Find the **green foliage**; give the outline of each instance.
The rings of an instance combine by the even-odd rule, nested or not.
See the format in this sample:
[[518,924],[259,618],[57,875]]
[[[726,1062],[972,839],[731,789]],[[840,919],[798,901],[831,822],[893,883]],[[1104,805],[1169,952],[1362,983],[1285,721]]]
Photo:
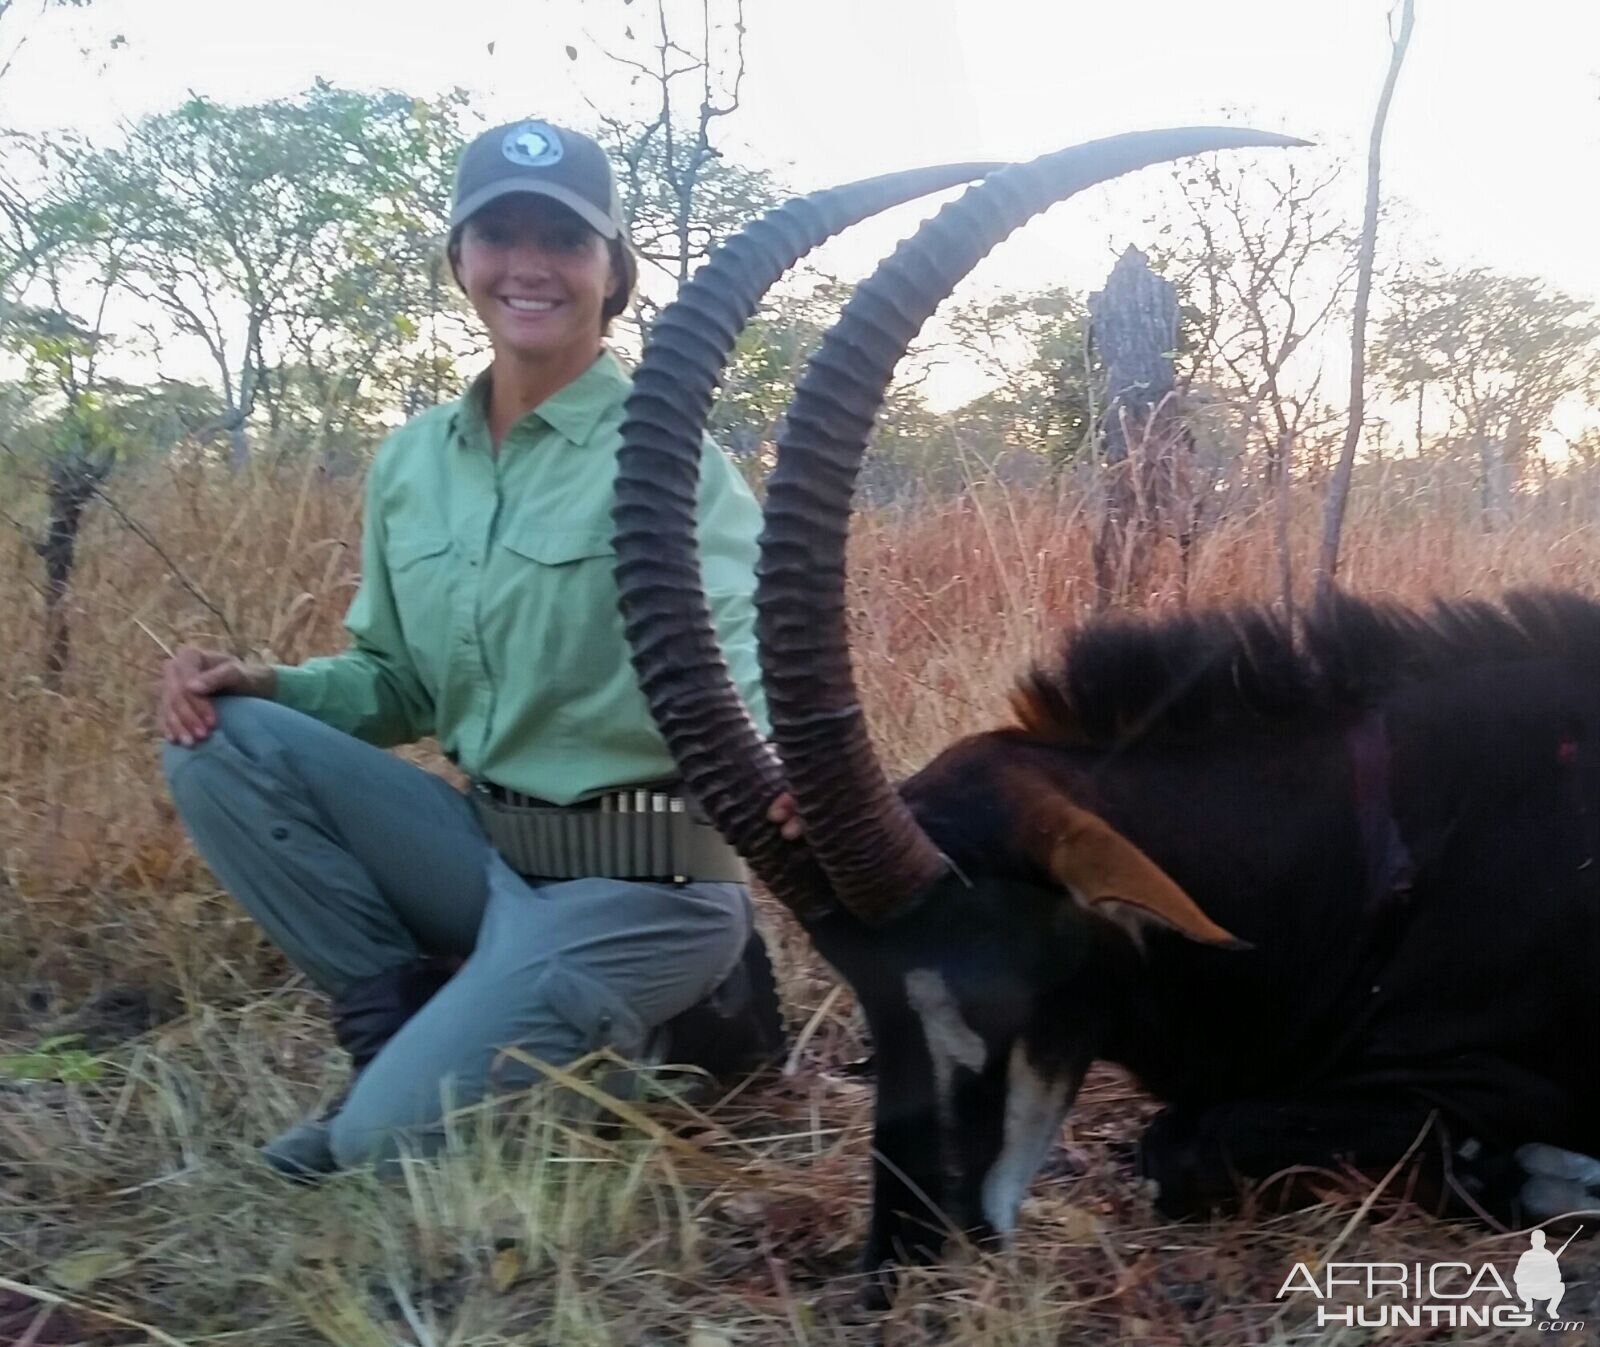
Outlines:
[[[216,395],[201,417],[193,397],[173,424],[204,440],[223,436],[236,463],[263,437],[281,452],[308,452],[339,462],[358,458],[389,424],[459,392],[462,361],[481,349],[481,339],[442,259],[451,178],[470,110],[459,91],[434,102],[395,92],[367,93],[320,83],[297,97],[235,107],[199,95],[133,125],[123,143],[98,147],[12,138],[0,146],[0,343],[19,358],[33,403],[21,417],[29,442],[41,448],[107,412],[125,412],[129,441],[160,442],[149,417],[173,406],[177,380],[158,378],[145,406],[102,387],[141,328],[140,353],[155,349],[186,373],[199,360]],[[614,120],[602,134],[628,146],[623,182],[645,256],[676,270],[776,196],[764,173],[745,170],[663,128]]]
[[[1035,294],[1007,294],[953,308],[946,319],[947,336],[940,345],[922,347],[905,360],[878,416],[858,489],[866,501],[894,500],[913,488],[943,492],[960,490],[974,472],[993,470],[996,459],[1009,458],[1014,466],[1032,463],[1040,472],[1069,463],[1091,443],[1097,382],[1103,377],[1086,351],[1086,311],[1082,298],[1063,287]],[[709,423],[709,430],[730,453],[755,465],[771,466],[774,437],[806,363],[850,296],[850,286],[826,281],[805,293],[771,295],[738,339]],[[952,349],[979,366],[994,384],[991,389],[948,414],[929,409],[921,390],[932,363]]]
[[770,296],[738,338],[707,428],[722,446],[736,457],[756,456],[769,448],[780,419],[807,360],[836,316],[842,297],[838,286],[824,284],[805,294],[777,293]]
[[[739,337],[708,423],[709,433],[757,479],[775,460],[775,443],[782,417],[808,362],[848,297],[849,287],[828,280],[803,294],[783,293],[770,297]],[[959,419],[932,413],[921,395],[919,366],[913,361],[888,391],[873,431],[870,450],[857,487],[863,499],[876,503],[898,498],[914,488],[957,490],[964,480]]]
[[1425,387],[1440,389],[1452,411],[1454,435],[1507,439],[1512,458],[1517,459],[1537,435],[1547,428],[1559,401],[1572,394],[1594,395],[1600,382],[1600,310],[1533,278],[1508,276],[1480,267],[1451,272],[1431,265],[1396,277],[1387,288],[1388,310],[1379,326],[1373,352],[1373,372],[1401,397]]
[[974,441],[994,445],[1004,444],[1042,457],[1059,466],[1071,461],[1093,444],[1097,390],[1103,376],[1093,360],[1088,341],[1088,315],[1082,296],[1061,286],[1035,293],[1003,295],[956,309],[947,319],[952,340],[968,358],[976,360],[995,382],[993,389],[960,409],[960,426]]
[[18,1054],[0,1055],[0,1078],[21,1081],[49,1081],[65,1083],[88,1083],[98,1080],[103,1075],[105,1065],[102,1059],[78,1045],[83,1042],[82,1034],[66,1034],[43,1039],[32,1051]]
[[348,91],[320,82],[301,96],[237,108],[194,96],[173,111],[141,119],[124,145],[94,154],[86,166],[87,190],[75,204],[88,217],[96,198],[120,211],[127,250],[122,269],[127,290],[155,307],[211,361],[238,457],[246,426],[262,414],[278,435],[316,446],[352,428],[361,436],[375,434],[382,410],[403,399],[424,328],[455,301],[435,275],[464,98],[457,93],[434,104],[402,94]]
[[15,398],[0,398],[0,432],[12,462],[25,468],[69,456],[91,462],[114,461],[125,466],[166,455],[182,444],[215,442],[220,435],[221,407],[214,391],[206,386],[175,380],[162,380],[147,386],[106,379],[96,390],[82,393],[72,403],[51,403],[29,395],[20,388]]
[[[94,461],[160,455],[187,439],[239,458],[256,442],[353,466],[389,424],[455,395],[482,341],[441,257],[453,166],[473,111],[460,91],[433,101],[318,83],[298,96],[236,107],[198,96],[136,123],[117,146],[12,136],[0,141],[0,348],[10,356],[0,429],[12,457],[78,454]],[[1328,413],[1315,354],[1323,325],[1340,319],[1351,243],[1335,203],[1333,165],[1277,159],[1199,160],[1175,170],[1173,208],[1154,218],[1155,268],[1181,288],[1178,364],[1197,444],[1211,460],[1234,462],[1247,446],[1293,444],[1308,462]],[[1089,344],[1084,296],[1058,286],[946,307],[939,345],[915,353],[888,394],[861,485],[867,495],[897,495],[914,478],[959,487],[975,457],[1055,470],[1078,461],[1093,443],[1101,373]],[[1373,364],[1393,392],[1439,388],[1452,409],[1452,435],[1495,434],[1515,453],[1548,426],[1557,403],[1593,387],[1599,323],[1588,308],[1531,280],[1433,270],[1399,278],[1385,293]],[[698,20],[671,37],[681,61],[654,62],[655,27],[623,18],[609,56],[637,63],[636,102],[601,115],[596,133],[617,160],[625,208],[658,298],[720,240],[783,195],[773,176],[722,154],[712,143],[716,120],[737,108],[743,61],[737,26],[702,36]],[[848,297],[848,286],[830,282],[772,298],[740,337],[709,427],[726,448],[755,465],[768,460],[779,421],[808,358]],[[940,357],[979,367],[990,387],[963,407],[935,415],[922,397],[926,373]],[[165,377],[198,361],[205,379]],[[151,350],[166,368],[146,373]]]
[[[118,146],[30,145],[0,182],[0,208],[22,201],[16,247],[0,256],[0,279],[15,273],[19,284],[0,292],[0,337],[21,359],[31,403],[11,417],[12,441],[48,454],[70,446],[127,457],[168,451],[180,436],[214,445],[240,462],[254,440],[337,464],[356,463],[388,424],[456,394],[463,379],[458,363],[482,343],[441,258],[451,174],[470,109],[461,93],[430,103],[398,93],[350,91],[320,82],[300,96],[236,107],[198,96],[136,123]],[[740,165],[711,145],[715,121],[736,108],[743,61],[738,25],[702,33],[697,20],[671,39],[684,59],[650,67],[654,29],[621,27],[616,54],[641,56],[638,104],[602,115],[597,133],[617,161],[624,204],[647,275],[681,279],[717,242],[784,195],[770,173]],[[928,411],[914,364],[889,392],[863,482],[864,492],[894,494],[917,476],[959,485],[970,453],[1012,448],[1065,461],[1085,442],[1093,403],[1083,365],[1082,303],[1054,290],[1037,296],[1006,296],[955,316],[956,340],[992,368],[996,389],[953,418]],[[805,360],[848,296],[847,287],[825,282],[807,294],[774,298],[740,338],[710,429],[736,455],[763,462]],[[211,368],[207,386],[160,377],[141,392],[112,376],[142,328],[141,347],[191,367],[196,357]]]

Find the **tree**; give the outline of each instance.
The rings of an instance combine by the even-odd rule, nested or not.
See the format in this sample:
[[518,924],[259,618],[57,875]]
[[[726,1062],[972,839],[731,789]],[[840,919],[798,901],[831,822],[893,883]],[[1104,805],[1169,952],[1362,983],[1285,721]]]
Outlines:
[[[780,422],[807,362],[849,296],[849,286],[826,280],[805,291],[790,287],[772,293],[738,339],[707,429],[755,479],[772,466]],[[914,362],[907,364],[889,390],[874,427],[872,445],[856,487],[861,499],[877,504],[900,498],[915,487],[957,487],[962,476],[952,419],[938,417],[926,407],[919,388],[927,367]]]
[[428,280],[428,261],[442,235],[449,174],[459,142],[454,117],[460,96],[437,107],[396,93],[364,94],[319,83],[303,97],[232,108],[195,96],[175,110],[140,120],[124,146],[98,154],[93,165],[103,197],[128,204],[133,220],[127,284],[178,331],[199,343],[215,371],[235,468],[249,458],[246,427],[261,405],[273,429],[283,430],[289,399],[279,377],[292,367],[311,388],[300,397],[318,409],[318,434],[376,373],[380,354],[404,350],[449,294]]
[[[620,109],[612,99],[604,109],[591,102],[599,137],[618,166],[621,202],[637,252],[644,265],[644,284],[636,302],[638,321],[645,328],[660,305],[648,282],[653,277],[666,282],[669,298],[720,241],[752,217],[777,204],[785,195],[769,171],[745,167],[726,158],[713,141],[716,127],[739,110],[745,69],[743,0],[656,0],[638,11],[608,7],[608,30],[585,40],[593,55],[630,72],[630,97]],[[568,55],[580,60],[577,46],[568,46]]]
[[479,345],[468,308],[451,279],[442,251],[454,165],[464,139],[459,126],[467,101],[459,90],[434,103],[397,94],[373,95],[329,88],[322,95],[346,143],[345,161],[359,169],[365,202],[334,241],[309,255],[301,282],[275,326],[281,358],[273,383],[272,422],[279,439],[330,460],[354,458],[393,415],[410,416],[459,392],[458,357]]
[[1185,212],[1175,219],[1154,219],[1156,238],[1150,250],[1154,268],[1177,285],[1186,320],[1180,333],[1179,382],[1193,412],[1210,400],[1235,422],[1242,443],[1259,449],[1269,485],[1290,468],[1289,455],[1320,415],[1322,371],[1313,340],[1339,311],[1348,294],[1356,262],[1354,242],[1335,196],[1342,172],[1338,162],[1297,154],[1289,158],[1205,157],[1174,168],[1173,177]]
[[1484,523],[1493,529],[1508,521],[1513,490],[1539,437],[1549,428],[1558,404],[1571,395],[1593,394],[1600,379],[1600,310],[1532,278],[1507,276],[1479,266],[1453,272],[1430,266],[1400,276],[1391,285],[1393,312],[1381,323],[1374,350],[1374,370],[1400,398],[1423,386],[1440,390],[1451,412],[1450,437],[1476,459]]
[[1143,583],[1155,530],[1165,521],[1173,521],[1179,544],[1183,590],[1186,596],[1191,535],[1189,503],[1176,500],[1190,450],[1189,438],[1178,413],[1173,361],[1178,337],[1177,287],[1151,271],[1144,253],[1130,245],[1114,265],[1103,289],[1090,297],[1091,337],[1106,371],[1104,409],[1099,425],[1105,481],[1104,511],[1093,549],[1098,608],[1110,607]]
[[946,319],[947,343],[992,379],[995,387],[962,407],[958,419],[963,432],[982,442],[1017,448],[1040,456],[1056,469],[1063,468],[1093,446],[1096,414],[1096,386],[1101,376],[1091,358],[1086,305],[1080,295],[1062,286],[1033,293],[1007,293],[955,307]]
[[[84,514],[126,446],[104,386],[102,356],[110,341],[105,330],[106,310],[124,274],[129,246],[124,205],[97,197],[84,170],[84,151],[66,138],[51,144],[18,141],[46,185],[25,195],[4,192],[3,209],[14,249],[9,277],[19,287],[0,313],[0,347],[20,359],[27,408],[5,427],[4,447],[16,474],[39,485],[46,505],[44,526],[29,538],[44,567],[45,686],[58,691],[70,656],[70,637],[66,606]],[[69,290],[88,306],[84,317],[69,309]]]
[[1280,590],[1286,606],[1292,605],[1293,581],[1289,534],[1290,480],[1296,455],[1316,459],[1323,447],[1316,437],[1331,421],[1316,338],[1343,306],[1355,268],[1356,250],[1337,197],[1342,171],[1337,161],[1298,152],[1290,158],[1245,159],[1213,155],[1172,169],[1184,213],[1174,222],[1160,222],[1153,251],[1157,270],[1177,284],[1183,312],[1178,352],[1179,386],[1188,427],[1202,452],[1195,456],[1192,533],[1204,527],[1203,509],[1240,456],[1254,450],[1273,501]]
[[[115,466],[140,453],[166,451],[181,437],[200,442],[223,431],[236,466],[245,457],[245,422],[260,403],[275,429],[292,431],[324,450],[365,411],[362,440],[408,378],[439,377],[444,360],[417,339],[429,304],[440,307],[436,270],[428,266],[443,231],[442,210],[458,137],[449,103],[436,108],[399,95],[366,95],[319,86],[304,98],[239,110],[193,100],[175,113],[144,120],[121,149],[96,151],[70,138],[10,138],[0,173],[0,345],[19,359],[27,402],[3,426],[9,474],[33,490],[45,517],[37,529],[12,515],[43,561],[47,686],[59,686],[71,652],[66,607],[82,520]],[[109,319],[116,301],[130,297],[156,303],[142,323],[158,350],[167,344],[161,316],[202,341],[215,361],[221,398],[172,379],[141,388],[108,376],[107,363],[119,344]]]
[[737,338],[707,429],[731,455],[768,464],[778,425],[806,362],[836,317],[845,296],[841,286],[826,283],[806,292],[789,287],[772,292]]
[[1338,463],[1327,495],[1317,583],[1317,597],[1323,601],[1330,595],[1335,576],[1344,510],[1362,427],[1365,392],[1365,335],[1375,253],[1380,201],[1380,152],[1389,108],[1411,37],[1414,20],[1414,0],[1404,0],[1398,35],[1392,35],[1391,61],[1376,111],[1370,138],[1368,176],[1351,339],[1350,397],[1346,432]]
[[[19,9],[33,8],[36,15],[42,15],[53,9],[87,8],[94,0],[38,0],[37,6],[19,5],[16,0],[0,0],[0,80],[4,79],[13,67],[32,34],[28,29],[16,30],[15,17]],[[124,39],[118,35],[111,38],[110,45],[114,48],[122,45]]]

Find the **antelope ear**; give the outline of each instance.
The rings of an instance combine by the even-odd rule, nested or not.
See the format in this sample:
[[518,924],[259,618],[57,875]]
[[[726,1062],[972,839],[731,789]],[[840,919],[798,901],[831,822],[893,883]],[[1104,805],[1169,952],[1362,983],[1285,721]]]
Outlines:
[[1048,853],[1043,859],[1050,876],[1088,904],[1127,904],[1198,942],[1246,949],[1248,945],[1215,923],[1160,867],[1098,815],[1057,796],[1047,802],[1043,831]]

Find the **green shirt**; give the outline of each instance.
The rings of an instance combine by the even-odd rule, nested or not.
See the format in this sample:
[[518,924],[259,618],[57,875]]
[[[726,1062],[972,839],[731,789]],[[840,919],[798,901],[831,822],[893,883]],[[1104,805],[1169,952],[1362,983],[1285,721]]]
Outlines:
[[[342,653],[275,670],[277,701],[382,747],[434,734],[453,761],[472,777],[563,804],[615,787],[678,775],[636,682],[618,608],[611,512],[623,404],[632,382],[614,355],[605,350],[585,372],[514,424],[493,454],[484,412],[487,376],[481,376],[458,401],[425,412],[385,438],[366,485],[360,585],[344,620],[353,644]],[[760,727],[767,724],[755,648],[753,593],[760,509],[745,481],[718,448],[707,439],[701,461],[698,536],[705,591],[729,669]]]

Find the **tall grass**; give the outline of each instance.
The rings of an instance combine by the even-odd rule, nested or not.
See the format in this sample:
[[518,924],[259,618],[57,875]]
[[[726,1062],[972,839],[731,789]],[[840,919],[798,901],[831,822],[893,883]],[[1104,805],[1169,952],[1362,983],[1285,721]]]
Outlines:
[[[190,640],[291,662],[343,645],[341,618],[357,583],[360,492],[354,478],[331,478],[315,465],[236,476],[191,462],[112,484],[118,510],[96,507],[85,526],[70,598],[73,659],[59,694],[43,686],[42,610],[36,561],[24,539],[9,533],[0,549],[0,694],[7,732],[0,739],[0,837],[6,882],[34,902],[57,902],[86,887],[114,884],[148,892],[181,890],[198,876],[159,783],[153,722],[154,684],[165,653]],[[895,770],[910,769],[954,736],[1002,719],[1012,677],[1032,658],[1050,655],[1093,605],[1092,499],[1070,482],[1026,489],[983,484],[960,496],[905,505],[857,519],[851,559],[857,672],[885,757]],[[1485,531],[1469,493],[1418,487],[1413,473],[1392,481],[1372,474],[1351,503],[1340,579],[1353,591],[1415,601],[1437,594],[1490,594],[1521,583],[1600,588],[1600,482],[1576,473],[1526,501],[1511,528]],[[1191,603],[1276,601],[1278,569],[1268,508],[1246,506],[1205,530],[1194,548],[1188,590]],[[1159,612],[1181,602],[1176,544],[1163,539],[1138,606]],[[1297,502],[1290,530],[1297,572],[1304,580],[1315,548],[1319,503],[1308,494]]]
[[[97,506],[86,525],[71,595],[72,662],[60,691],[46,690],[36,557],[15,535],[0,544],[0,1060],[60,1029],[80,1032],[101,1074],[0,1084],[0,1339],[289,1343],[821,1343],[1292,1342],[1316,1335],[1272,1300],[1283,1271],[1336,1238],[1362,1194],[1330,1184],[1328,1202],[1301,1218],[1164,1228],[1113,1156],[1149,1107],[1115,1072],[1096,1072],[1072,1118],[1069,1160],[1037,1183],[1013,1254],[912,1277],[887,1319],[854,1310],[850,1250],[861,1233],[870,1093],[830,1069],[861,1046],[848,1001],[781,913],[766,912],[793,1029],[806,1031],[798,1072],[669,1132],[641,1121],[611,1141],[561,1128],[537,1098],[397,1186],[356,1174],[311,1194],[274,1185],[250,1166],[249,1145],[331,1092],[341,1077],[317,1003],[195,861],[162,790],[153,720],[155,676],[167,651],[188,640],[293,661],[343,645],[341,619],[356,582],[360,484],[308,467],[233,475],[182,462],[110,486],[119,510]],[[908,772],[954,736],[1001,722],[1013,676],[1033,658],[1049,658],[1093,606],[1092,499],[1072,483],[1023,489],[996,484],[859,518],[851,547],[856,671],[887,766]],[[1408,600],[1545,583],[1600,591],[1600,483],[1575,472],[1522,502],[1512,528],[1485,532],[1471,498],[1397,471],[1365,478],[1348,514],[1342,580],[1354,591]],[[1188,602],[1275,602],[1280,574],[1270,510],[1239,507],[1203,533],[1191,557]],[[1376,1237],[1394,1259],[1431,1261],[1478,1239],[1477,1257],[1510,1256],[1477,1233],[1393,1224]],[[1176,545],[1163,539],[1136,607],[1162,612],[1182,602]],[[1306,589],[1320,511],[1308,492],[1289,521],[1293,559]]]

